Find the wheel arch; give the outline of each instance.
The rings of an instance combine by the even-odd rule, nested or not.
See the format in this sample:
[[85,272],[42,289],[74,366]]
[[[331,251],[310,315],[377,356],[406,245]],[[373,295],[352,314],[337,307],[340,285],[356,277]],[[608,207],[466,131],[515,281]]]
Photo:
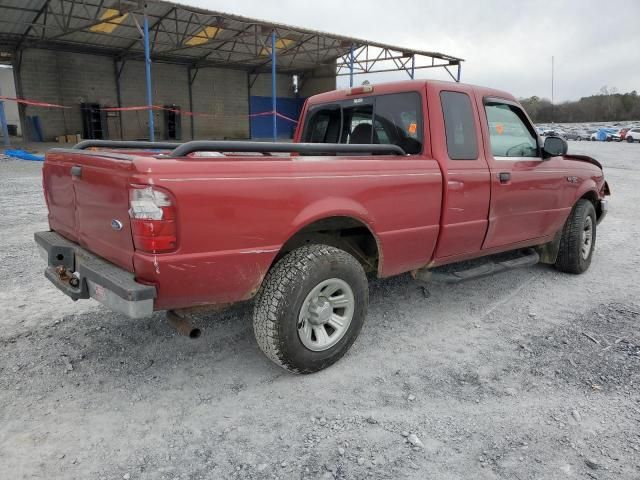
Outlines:
[[[563,226],[556,234],[553,240],[536,248],[540,256],[541,263],[551,264],[555,264],[559,251],[561,238],[564,228],[564,223]],[[575,199],[570,213],[566,221],[568,222],[577,204],[580,200],[586,200],[592,203],[596,212],[596,220],[599,219],[603,212],[599,201],[599,197],[595,188],[595,182],[592,188],[582,189],[582,193]]]
[[351,211],[350,213],[335,213],[315,216],[309,219],[289,234],[273,261],[271,266],[275,265],[279,259],[291,251],[304,245],[314,243],[326,244],[346,251],[355,257],[362,265],[365,271],[379,273],[382,267],[382,249],[379,238],[375,234],[367,222]]
[[596,214],[596,220],[599,220],[602,214],[602,207],[599,201],[599,196],[595,187],[595,183],[593,188],[586,191],[578,198],[577,198],[575,203],[582,199],[590,201],[594,207]]

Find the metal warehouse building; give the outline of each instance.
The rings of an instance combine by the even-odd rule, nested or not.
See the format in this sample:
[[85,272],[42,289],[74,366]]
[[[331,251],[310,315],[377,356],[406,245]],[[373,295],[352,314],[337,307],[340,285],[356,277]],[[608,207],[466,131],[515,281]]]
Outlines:
[[416,69],[445,68],[455,80],[459,80],[461,59],[438,53],[413,50],[160,1],[102,0],[0,0],[0,63],[12,64],[16,98],[5,98],[5,103],[18,102],[21,128],[27,139],[49,141],[63,135],[80,134],[84,138],[127,139],[223,139],[290,137],[304,99],[308,96],[336,88],[336,76],[350,76],[365,73],[404,71],[413,78]]

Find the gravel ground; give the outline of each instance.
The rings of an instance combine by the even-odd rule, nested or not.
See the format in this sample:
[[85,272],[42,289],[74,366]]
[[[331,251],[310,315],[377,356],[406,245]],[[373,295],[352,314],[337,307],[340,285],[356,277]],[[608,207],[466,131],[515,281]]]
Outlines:
[[318,478],[633,479],[640,479],[640,242],[640,144],[571,143],[570,152],[591,154],[603,162],[613,192],[610,215],[600,227],[596,254],[590,270],[582,276],[565,275],[541,265],[455,286],[432,286],[426,295],[407,275],[372,283],[370,313],[361,335],[349,354],[335,366],[314,375],[294,377],[264,359],[252,336],[249,304],[197,320],[205,332],[199,340],[188,340],[172,331],[161,314],[138,322],[110,312],[91,301],[73,303],[43,279],[43,265],[32,242],[32,233],[47,227],[40,182],[40,163],[0,160],[0,257],[7,273],[0,280],[0,302],[6,314],[0,321],[0,478],[93,479]]

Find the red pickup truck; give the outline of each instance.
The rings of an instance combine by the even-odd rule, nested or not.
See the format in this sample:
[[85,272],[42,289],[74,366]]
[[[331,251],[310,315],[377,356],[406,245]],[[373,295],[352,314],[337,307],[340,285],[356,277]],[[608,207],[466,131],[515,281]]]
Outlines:
[[582,273],[590,266],[596,238],[596,226],[606,214],[609,190],[600,164],[590,157],[567,155],[567,142],[555,136],[542,141],[516,98],[504,92],[465,84],[431,81],[412,81],[364,86],[317,95],[307,99],[293,143],[195,141],[182,144],[86,141],[70,149],[50,149],[43,167],[43,183],[51,231],[35,233],[35,239],[48,264],[45,275],[73,300],[92,298],[135,319],[161,309],[182,317],[194,308],[219,307],[254,298],[254,330],[259,346],[272,361],[293,372],[308,373],[327,367],[340,358],[355,341],[366,315],[368,298],[367,275],[386,277],[410,271],[418,281],[457,281],[540,261],[570,273]]

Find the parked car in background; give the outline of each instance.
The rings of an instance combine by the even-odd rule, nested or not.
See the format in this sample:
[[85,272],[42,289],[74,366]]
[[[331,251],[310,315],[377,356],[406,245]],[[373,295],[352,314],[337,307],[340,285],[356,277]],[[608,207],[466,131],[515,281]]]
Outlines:
[[626,135],[625,136],[625,140],[629,143],[640,142],[640,127],[634,127],[627,131]]
[[566,138],[566,132],[563,131],[559,129],[550,129],[548,130],[544,130],[542,134],[542,136],[548,137],[555,136],[563,138]]
[[565,139],[570,140],[582,141],[583,140],[589,140],[590,134],[591,133],[583,129],[572,129],[574,130],[569,130],[565,135]]
[[600,128],[590,136],[591,141],[611,141],[614,133],[618,132],[618,129],[612,128]]
[[614,141],[620,141],[624,140],[626,134],[629,129],[630,128],[622,128],[614,132],[611,136],[611,140]]

